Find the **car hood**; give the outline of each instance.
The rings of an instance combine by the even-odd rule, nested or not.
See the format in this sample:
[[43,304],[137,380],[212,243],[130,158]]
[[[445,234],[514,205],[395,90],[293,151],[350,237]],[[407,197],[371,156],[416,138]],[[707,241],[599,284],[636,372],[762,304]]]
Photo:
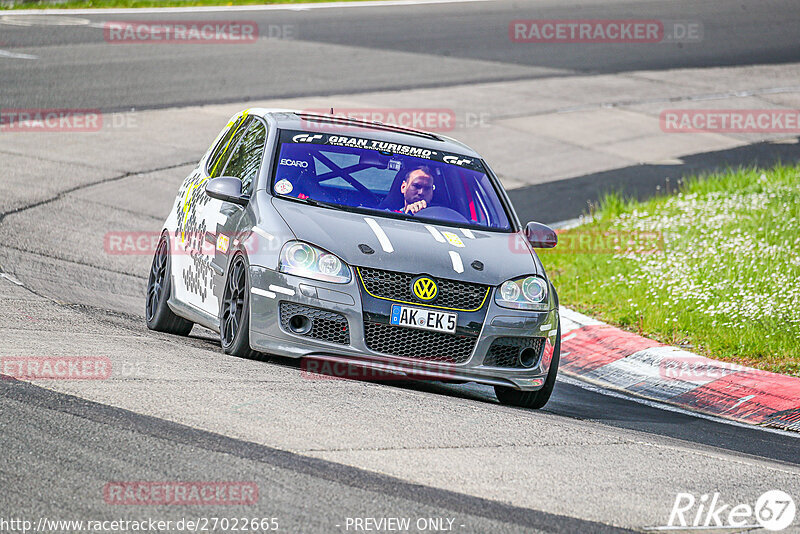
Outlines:
[[[492,285],[497,285],[508,279],[529,274],[545,275],[541,264],[521,233],[506,233],[456,228],[435,223],[427,223],[383,217],[379,214],[360,214],[273,198],[273,204],[298,239],[310,243],[335,254],[351,265],[418,274],[426,274],[436,277],[454,279]],[[364,253],[358,245],[366,245],[374,251],[370,254]],[[483,263],[483,270],[478,270],[471,265],[477,261]]]

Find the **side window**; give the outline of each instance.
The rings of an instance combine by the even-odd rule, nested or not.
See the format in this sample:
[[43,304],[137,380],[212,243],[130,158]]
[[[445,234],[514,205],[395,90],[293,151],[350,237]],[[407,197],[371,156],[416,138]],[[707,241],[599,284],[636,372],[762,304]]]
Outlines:
[[242,182],[242,193],[250,196],[253,184],[261,165],[267,134],[264,124],[259,120],[253,119],[248,129],[234,150],[225,168],[223,175],[239,178]]
[[210,178],[214,178],[222,176],[222,172],[233,148],[246,130],[246,125],[248,121],[248,117],[244,116],[236,120],[219,142],[215,148],[214,151],[208,161],[206,171]]

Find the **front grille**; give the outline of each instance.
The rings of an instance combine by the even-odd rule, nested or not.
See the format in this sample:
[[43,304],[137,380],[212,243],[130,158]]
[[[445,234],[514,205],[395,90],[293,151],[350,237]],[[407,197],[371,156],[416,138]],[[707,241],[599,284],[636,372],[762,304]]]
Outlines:
[[389,355],[413,359],[455,364],[464,363],[470,358],[478,336],[457,335],[435,332],[365,321],[364,325],[366,345],[374,351]]
[[486,366],[516,368],[525,368],[519,360],[519,356],[522,351],[527,348],[531,348],[535,351],[537,355],[534,361],[533,365],[537,364],[541,355],[544,344],[544,338],[536,337],[501,337],[494,340],[491,344],[483,363]]
[[[393,300],[421,304],[426,304],[414,296],[412,289],[412,283],[418,276],[410,274],[360,267],[358,270],[365,289],[372,296]],[[453,280],[435,279],[438,289],[437,299],[430,304],[459,311],[475,311],[481,308],[489,290],[488,286]]]
[[[348,321],[343,315],[333,312],[285,301],[280,303],[280,320],[282,328],[288,332],[328,342],[346,345],[350,344]],[[311,319],[312,327],[306,334],[300,334],[293,332],[289,326],[290,319],[296,315],[303,315]]]

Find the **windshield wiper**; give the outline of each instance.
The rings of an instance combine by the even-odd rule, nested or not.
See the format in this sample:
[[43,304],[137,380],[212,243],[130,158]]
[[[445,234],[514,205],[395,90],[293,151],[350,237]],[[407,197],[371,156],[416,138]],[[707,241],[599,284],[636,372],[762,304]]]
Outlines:
[[310,198],[302,198],[283,196],[278,198],[283,198],[301,202],[317,207],[325,207],[337,209],[342,209],[348,211],[349,206],[345,206],[339,204],[322,201]]
[[325,207],[355,213],[374,214],[379,216],[383,215],[404,220],[417,221],[422,221],[431,222],[423,218],[418,218],[411,214],[384,210],[344,205],[322,201],[310,198],[300,198],[288,196],[279,196],[275,197],[301,202],[316,207]]

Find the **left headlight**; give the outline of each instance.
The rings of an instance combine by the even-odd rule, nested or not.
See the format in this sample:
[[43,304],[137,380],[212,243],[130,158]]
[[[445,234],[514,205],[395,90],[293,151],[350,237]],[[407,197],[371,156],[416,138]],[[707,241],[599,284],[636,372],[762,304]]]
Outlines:
[[290,274],[313,279],[337,283],[348,283],[351,279],[351,272],[348,266],[336,256],[307,243],[296,241],[289,241],[283,247],[280,255],[279,266],[279,271]]
[[547,311],[549,306],[548,297],[548,285],[546,280],[537,276],[530,276],[507,281],[501,284],[495,295],[495,300],[497,304],[503,307],[510,308]]

